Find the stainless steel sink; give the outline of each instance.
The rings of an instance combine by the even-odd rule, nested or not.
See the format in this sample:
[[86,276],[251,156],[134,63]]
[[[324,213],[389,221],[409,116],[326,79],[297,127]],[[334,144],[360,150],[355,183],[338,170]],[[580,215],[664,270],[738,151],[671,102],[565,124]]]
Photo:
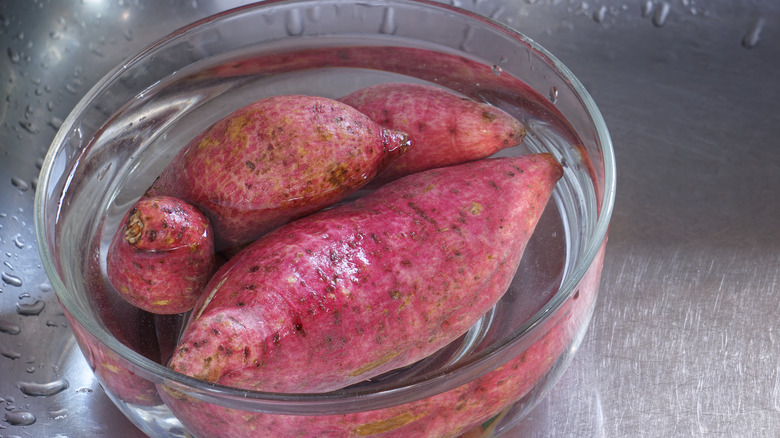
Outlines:
[[[633,2],[554,0],[463,0],[450,3],[475,10],[520,30],[550,50],[584,82],[602,111],[612,134],[618,166],[618,192],[599,299],[593,320],[575,361],[549,397],[506,436],[541,437],[776,436],[780,431],[780,352],[777,316],[780,309],[780,72],[780,3],[770,1],[650,0]],[[33,200],[40,163],[55,132],[77,101],[105,72],[152,41],[189,22],[243,2],[233,1],[60,0],[42,1],[9,0],[0,5],[0,299],[0,437],[143,436],[111,405],[80,354],[41,266],[33,232]]]

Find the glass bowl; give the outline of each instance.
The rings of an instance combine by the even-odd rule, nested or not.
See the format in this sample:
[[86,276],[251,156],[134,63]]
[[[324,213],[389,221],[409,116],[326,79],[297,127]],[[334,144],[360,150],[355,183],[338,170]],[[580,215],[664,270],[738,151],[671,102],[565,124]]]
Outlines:
[[[544,49],[525,36],[491,20],[457,8],[429,1],[306,0],[302,1],[269,1],[225,11],[172,33],[114,69],[86,94],[61,126],[42,167],[35,203],[35,224],[42,261],[84,355],[110,398],[133,423],[150,436],[246,437],[253,436],[415,436],[434,437],[499,435],[523,417],[556,381],[570,361],[588,324],[597,293],[614,196],[615,170],[610,136],[595,103],[572,73]],[[528,133],[522,144],[502,151],[499,156],[548,151],[564,165],[564,172],[529,244],[509,291],[468,333],[429,358],[366,382],[325,394],[282,394],[239,390],[202,381],[175,372],[165,366],[184,316],[151,316],[123,302],[105,280],[105,251],[120,219],[179,150],[202,129],[241,106],[270,95],[311,94],[336,98],[364,86],[385,81],[432,83],[504,109],[525,123]]]

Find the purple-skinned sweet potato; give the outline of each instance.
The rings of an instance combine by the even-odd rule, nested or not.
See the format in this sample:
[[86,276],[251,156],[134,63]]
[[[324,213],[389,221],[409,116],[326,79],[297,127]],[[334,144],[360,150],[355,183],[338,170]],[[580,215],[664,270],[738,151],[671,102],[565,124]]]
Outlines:
[[409,134],[415,146],[388,166],[374,181],[379,184],[419,171],[477,160],[488,157],[502,149],[519,144],[525,135],[525,128],[521,122],[499,108],[461,96],[438,86],[407,83],[383,83],[360,89],[339,99],[362,112],[384,127],[401,130]]
[[406,133],[381,127],[359,111],[335,100],[312,96],[290,95],[266,98],[237,110],[208,128],[181,150],[148,191],[147,195],[168,195],[178,197],[200,208],[210,219],[214,228],[217,250],[236,248],[285,223],[335,203],[367,183],[393,159],[404,153],[409,144]]
[[287,415],[245,411],[220,406],[183,394],[173,385],[160,385],[159,395],[194,436],[214,438],[253,438],[259,436],[277,436],[307,438],[396,438],[454,438],[473,431],[469,436],[492,436],[485,433],[482,424],[512,408],[515,403],[525,397],[531,397],[519,402],[525,405],[532,404],[534,398],[539,397],[540,386],[560,372],[560,362],[571,359],[572,348],[577,346],[577,339],[590,317],[597,294],[605,248],[604,243],[580,284],[577,292],[563,303],[538,330],[523,337],[525,341],[508,348],[509,357],[499,360],[491,370],[449,390],[378,409],[328,415]]
[[204,380],[246,389],[277,392],[323,392],[341,388],[424,358],[463,334],[505,293],[516,271],[526,244],[561,174],[562,168],[548,153],[528,156],[484,160],[421,172],[397,180],[360,199],[299,219],[255,241],[220,268],[210,281],[195,308],[169,364],[172,369]]
[[194,306],[214,270],[215,264],[213,233],[208,219],[196,208],[176,198],[165,196],[154,196],[141,198],[125,216],[109,247],[106,260],[107,275],[112,285],[123,298],[136,307],[157,314],[174,314],[188,311]]

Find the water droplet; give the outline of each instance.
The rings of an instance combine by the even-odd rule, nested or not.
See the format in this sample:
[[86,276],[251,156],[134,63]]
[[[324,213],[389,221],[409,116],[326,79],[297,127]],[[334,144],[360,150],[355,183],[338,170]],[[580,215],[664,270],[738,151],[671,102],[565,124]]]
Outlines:
[[29,189],[29,185],[23,180],[19,178],[13,177],[11,179],[12,184],[17,188],[22,191],[25,191]]
[[0,279],[5,283],[12,286],[21,287],[22,285],[22,280],[18,277],[14,275],[10,274],[6,272],[2,272],[4,273],[0,274]]
[[90,388],[86,387],[84,387],[77,390],[76,391],[76,392],[81,393],[90,393],[94,392],[94,390]]
[[32,303],[17,303],[16,306],[17,313],[24,316],[35,316],[40,314],[44,310],[45,306],[45,301],[37,300]]
[[557,102],[559,93],[557,88],[553,85],[550,89],[549,94],[549,98],[551,102],[551,103],[555,104]]
[[131,29],[126,29],[123,34],[125,39],[128,41],[132,41],[134,37],[133,33]]
[[36,422],[36,418],[31,412],[23,411],[15,411],[11,412],[5,412],[5,421],[10,424],[16,426],[28,426],[33,424]]
[[39,130],[36,126],[31,123],[33,122],[25,121],[19,121],[19,125],[23,128],[30,133],[35,134],[36,134],[40,131]]
[[8,55],[11,61],[11,62],[15,64],[19,62],[21,58],[19,53],[14,49],[10,47],[7,50]]
[[51,419],[58,420],[64,419],[68,416],[68,412],[66,408],[53,408],[48,411],[49,416]]
[[601,7],[593,11],[593,15],[592,16],[594,20],[595,21],[600,24],[603,23],[604,20],[606,16],[607,11],[607,7],[606,5],[602,5]]
[[56,327],[58,326],[56,322],[51,320],[47,320],[46,322],[46,326],[51,327]]
[[5,320],[0,320],[0,332],[12,335],[20,334],[21,330],[20,326],[17,325]]
[[291,36],[298,36],[302,34],[304,30],[303,22],[300,11],[299,9],[291,9],[286,15],[286,20],[285,24],[287,33]]
[[395,21],[395,11],[393,7],[389,7],[384,10],[381,26],[380,24],[380,33],[384,34],[388,34],[392,35],[396,32],[397,28]]
[[491,68],[492,71],[495,75],[500,76],[502,72],[502,70],[500,66],[496,64],[493,64]]
[[758,42],[760,38],[760,34],[763,28],[764,23],[764,19],[763,17],[754,21],[743,38],[741,43],[743,47],[747,48],[751,48],[755,47]]
[[60,379],[45,383],[27,382],[19,382],[17,386],[25,395],[39,397],[46,397],[51,396],[63,391],[69,387],[69,382],[64,379]]
[[51,39],[57,40],[61,38],[61,36],[60,32],[56,31],[52,31],[49,35]]
[[18,248],[21,249],[23,249],[25,245],[20,235],[17,235],[13,240],[14,245]]
[[316,22],[319,21],[322,15],[322,8],[319,6],[314,6],[309,9],[308,10],[308,17],[312,22]]
[[646,0],[641,6],[641,13],[642,17],[646,18],[651,16],[653,12],[654,8],[654,4],[652,0]]
[[112,163],[109,162],[97,175],[96,177],[98,181],[102,181],[107,173],[111,167]]
[[662,2],[659,8],[656,9],[652,20],[653,24],[657,27],[661,27],[665,25],[668,18],[669,14],[671,8],[669,2]]
[[21,354],[15,351],[4,348],[0,348],[0,355],[4,356],[13,360],[19,359],[21,356]]

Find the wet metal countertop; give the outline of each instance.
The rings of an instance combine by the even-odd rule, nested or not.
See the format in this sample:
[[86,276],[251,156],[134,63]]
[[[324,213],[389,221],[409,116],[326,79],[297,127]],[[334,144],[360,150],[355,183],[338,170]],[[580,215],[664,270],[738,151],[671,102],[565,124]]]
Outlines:
[[[518,29],[550,50],[580,78],[597,103],[612,134],[618,168],[617,197],[597,308],[577,356],[554,390],[509,436],[528,437],[663,437],[720,436],[771,437],[780,435],[780,99],[780,2],[765,1],[663,0],[616,1],[534,0],[464,0],[450,2],[479,12]],[[42,268],[33,233],[33,200],[38,169],[57,128],[83,94],[109,69],[148,44],[180,26],[241,1],[48,0],[0,2],[0,270],[0,437],[142,437],[108,400],[81,356]],[[25,382],[56,394],[40,397],[23,392]]]

